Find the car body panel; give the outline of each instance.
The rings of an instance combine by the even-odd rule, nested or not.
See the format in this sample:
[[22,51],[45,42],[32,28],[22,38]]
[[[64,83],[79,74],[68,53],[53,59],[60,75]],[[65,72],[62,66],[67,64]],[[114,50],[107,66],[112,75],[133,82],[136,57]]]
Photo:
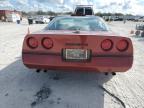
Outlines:
[[[25,38],[23,46],[22,55],[23,62],[28,68],[37,69],[51,69],[76,70],[102,72],[124,72],[131,68],[133,61],[133,48],[132,43],[130,39],[123,36],[116,35],[116,34],[112,32],[102,31],[94,31],[96,32],[90,31],[81,31],[78,33],[74,32],[76,31],[52,30],[53,31],[48,30],[46,31],[44,30],[40,32],[36,32],[32,34],[28,34]],[[64,55],[62,53],[63,49],[87,49],[91,51],[91,59],[88,61],[80,62],[76,61],[78,62],[65,61],[62,56]],[[128,50],[127,50],[123,52],[118,51],[115,46],[118,41],[124,39],[128,41],[129,45]],[[105,51],[101,49],[101,42],[106,39],[110,39],[114,42],[114,47],[109,51]],[[37,49],[32,49],[28,47],[26,41],[29,37],[35,37],[38,41],[39,45]],[[53,47],[50,49],[45,49],[41,44],[42,39],[46,37],[51,38],[53,41]]]

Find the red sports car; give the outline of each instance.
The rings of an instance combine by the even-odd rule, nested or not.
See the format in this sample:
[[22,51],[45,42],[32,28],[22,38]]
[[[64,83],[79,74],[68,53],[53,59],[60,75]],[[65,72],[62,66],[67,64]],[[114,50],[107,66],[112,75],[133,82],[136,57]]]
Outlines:
[[110,31],[105,23],[101,18],[94,16],[58,16],[60,17],[55,17],[48,25],[45,29],[40,32],[29,34],[27,34],[24,40],[22,52],[22,57],[24,65],[29,68],[40,70],[61,70],[59,69],[66,70],[75,70],[86,71],[105,72],[109,73],[110,72],[124,72],[131,68],[133,61],[133,48],[131,40],[129,38],[115,34]]

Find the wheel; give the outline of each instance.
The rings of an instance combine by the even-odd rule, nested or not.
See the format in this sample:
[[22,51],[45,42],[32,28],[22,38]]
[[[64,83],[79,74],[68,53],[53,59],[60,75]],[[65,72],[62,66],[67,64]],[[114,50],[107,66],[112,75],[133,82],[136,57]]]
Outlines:
[[135,33],[135,35],[139,36],[140,35],[140,31],[138,29]]
[[142,37],[144,37],[144,31],[142,31],[141,36]]

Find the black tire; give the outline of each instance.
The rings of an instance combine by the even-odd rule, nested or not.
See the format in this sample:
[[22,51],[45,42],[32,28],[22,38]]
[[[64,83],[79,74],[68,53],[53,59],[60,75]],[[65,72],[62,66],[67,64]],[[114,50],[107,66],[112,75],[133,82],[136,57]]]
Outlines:
[[139,36],[140,35],[140,31],[138,29],[135,33],[135,35]]
[[141,34],[141,37],[144,37],[144,30]]

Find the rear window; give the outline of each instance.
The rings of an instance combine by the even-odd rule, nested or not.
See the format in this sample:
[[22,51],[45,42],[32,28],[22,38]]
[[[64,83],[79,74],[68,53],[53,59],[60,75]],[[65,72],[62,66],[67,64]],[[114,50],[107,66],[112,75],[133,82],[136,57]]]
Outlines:
[[55,18],[46,28],[46,30],[74,30],[89,31],[107,31],[108,29],[107,25],[105,23],[102,19],[93,17],[94,18],[90,17],[70,17],[66,18]]
[[92,15],[93,14],[92,9],[93,8],[85,8],[85,15]]
[[84,8],[77,8],[76,10],[76,14],[79,15],[83,15],[84,13]]

